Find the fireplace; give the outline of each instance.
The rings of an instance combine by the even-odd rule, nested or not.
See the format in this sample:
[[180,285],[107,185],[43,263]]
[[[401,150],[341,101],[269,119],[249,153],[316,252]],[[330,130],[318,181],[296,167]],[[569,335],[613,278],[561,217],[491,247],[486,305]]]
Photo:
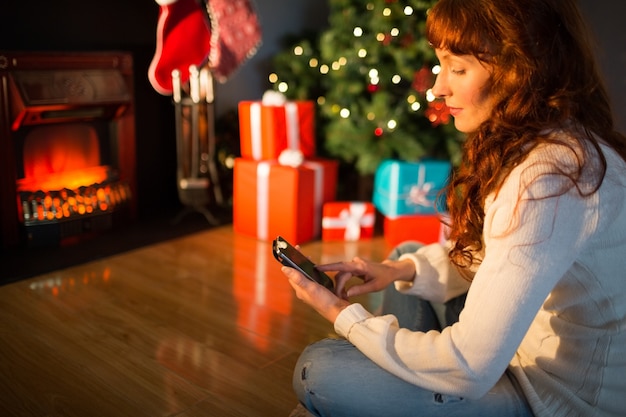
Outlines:
[[134,217],[136,210],[135,139],[132,55],[122,52],[66,53],[0,52],[0,222],[2,247],[22,245],[35,246],[64,244],[82,240]]

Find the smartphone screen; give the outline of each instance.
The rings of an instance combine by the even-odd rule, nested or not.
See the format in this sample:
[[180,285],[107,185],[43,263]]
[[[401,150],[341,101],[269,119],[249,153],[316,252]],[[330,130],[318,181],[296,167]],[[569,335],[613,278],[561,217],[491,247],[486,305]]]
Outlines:
[[334,285],[329,276],[315,268],[315,264],[283,238],[279,236],[273,241],[273,253],[275,258],[284,265],[297,269],[307,277],[307,278],[320,284],[333,291]]

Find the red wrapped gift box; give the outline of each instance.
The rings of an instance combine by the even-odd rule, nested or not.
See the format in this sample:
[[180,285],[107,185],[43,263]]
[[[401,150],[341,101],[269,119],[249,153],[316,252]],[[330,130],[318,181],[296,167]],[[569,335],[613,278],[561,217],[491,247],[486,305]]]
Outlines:
[[315,104],[311,101],[290,101],[283,105],[266,105],[259,101],[243,101],[239,103],[240,147],[241,157],[257,160],[277,159],[282,151],[287,149],[300,150],[305,157],[312,157],[316,155],[315,126]]
[[233,221],[234,232],[255,237],[260,240],[269,241],[280,235],[295,245],[311,240],[319,235],[321,228],[322,207],[324,203],[335,199],[337,180],[338,161],[320,159],[308,160],[298,167],[283,166],[274,161],[257,161],[237,157],[234,168]]
[[375,210],[374,205],[370,202],[329,202],[324,204],[323,208],[322,229],[322,240],[337,240],[354,241],[362,239],[371,238],[374,232],[375,218]]
[[410,215],[391,217],[385,216],[383,223],[383,233],[385,241],[388,245],[393,247],[405,241],[418,241],[425,244],[439,242],[443,243],[447,237],[447,228],[443,222],[443,216],[439,214],[416,214]]

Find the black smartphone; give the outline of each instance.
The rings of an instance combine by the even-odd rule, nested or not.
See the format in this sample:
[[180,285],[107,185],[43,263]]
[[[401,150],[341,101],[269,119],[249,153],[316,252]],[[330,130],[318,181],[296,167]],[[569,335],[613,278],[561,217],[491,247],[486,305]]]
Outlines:
[[316,282],[332,291],[334,290],[334,284],[331,278],[323,272],[316,269],[315,264],[282,237],[278,236],[273,242],[273,255],[283,265],[297,269],[299,271],[309,279]]

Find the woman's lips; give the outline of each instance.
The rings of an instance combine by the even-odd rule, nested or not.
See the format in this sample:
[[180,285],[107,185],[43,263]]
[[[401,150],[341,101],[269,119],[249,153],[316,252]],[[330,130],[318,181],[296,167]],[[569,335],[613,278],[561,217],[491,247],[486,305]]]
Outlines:
[[461,108],[449,107],[448,106],[449,112],[452,116],[456,116],[461,113],[462,109]]

